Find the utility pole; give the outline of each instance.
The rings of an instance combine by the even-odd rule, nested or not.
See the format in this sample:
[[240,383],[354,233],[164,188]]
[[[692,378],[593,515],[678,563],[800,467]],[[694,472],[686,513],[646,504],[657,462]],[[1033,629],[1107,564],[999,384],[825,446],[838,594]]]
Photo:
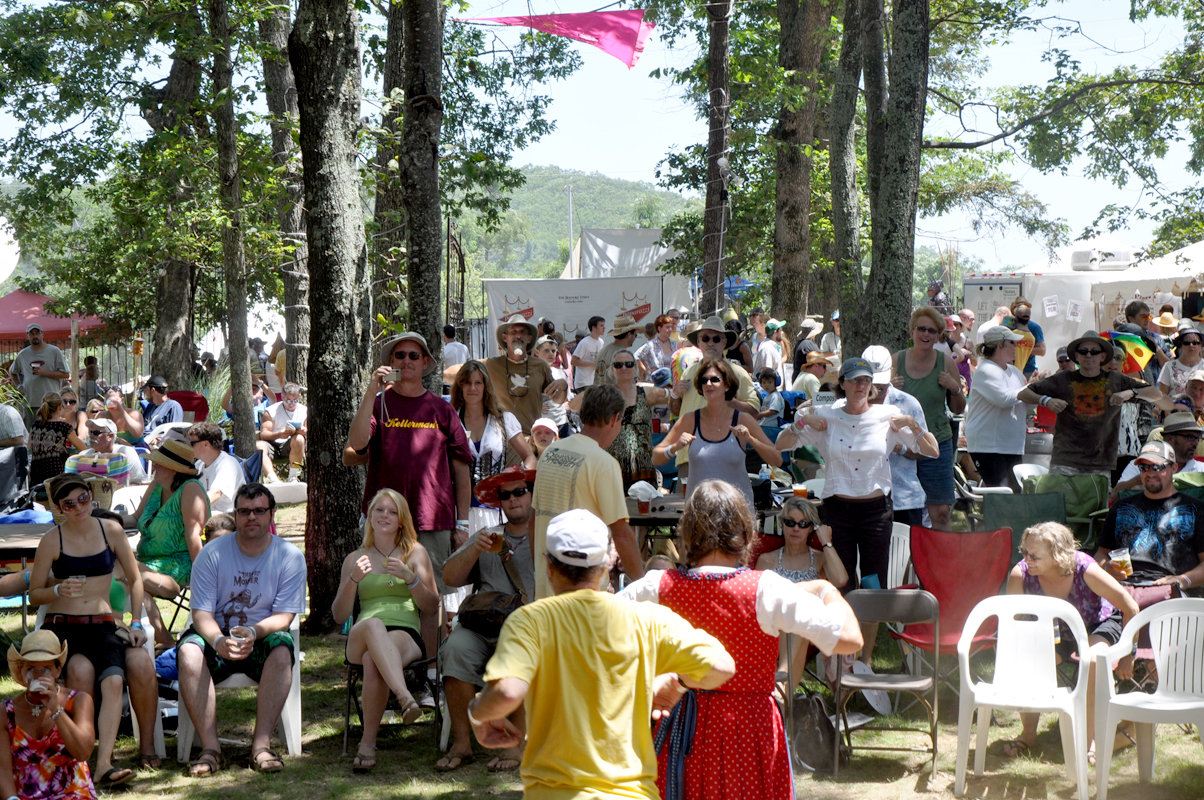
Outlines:
[[571,261],[573,247],[574,225],[573,218],[572,185],[566,186],[568,194],[568,209],[569,231],[569,237],[570,259]]

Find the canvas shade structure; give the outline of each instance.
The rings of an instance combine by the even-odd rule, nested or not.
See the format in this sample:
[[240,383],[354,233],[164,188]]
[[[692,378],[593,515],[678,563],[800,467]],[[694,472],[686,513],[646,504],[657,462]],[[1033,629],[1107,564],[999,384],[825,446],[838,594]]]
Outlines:
[[100,318],[95,316],[54,317],[45,312],[45,304],[52,301],[50,297],[21,290],[16,290],[0,298],[0,340],[25,340],[27,325],[36,322],[41,326],[46,342],[70,342],[73,320],[78,323],[78,330],[82,332],[102,328],[105,322]]

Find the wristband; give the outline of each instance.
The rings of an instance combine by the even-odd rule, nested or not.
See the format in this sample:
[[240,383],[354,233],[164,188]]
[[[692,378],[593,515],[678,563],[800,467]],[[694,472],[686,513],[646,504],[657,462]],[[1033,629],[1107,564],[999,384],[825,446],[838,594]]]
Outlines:
[[415,572],[414,577],[411,581],[406,582],[407,588],[412,588],[418,584],[419,580],[419,576]]
[[1191,579],[1185,574],[1180,576],[1182,578],[1183,584],[1181,584],[1181,588],[1190,588],[1192,585]]
[[132,621],[129,626],[131,629],[134,628],[143,629],[142,621]]
[[56,597],[61,597],[60,589],[62,584],[56,583],[54,587],[53,586],[53,591]]
[[213,640],[211,647],[216,651],[221,640],[225,638],[228,638],[226,634],[218,634],[220,635]]
[[24,577],[26,588],[28,589],[30,585],[30,571],[24,571]]
[[456,529],[463,529],[467,530],[469,527],[469,521],[466,519],[458,519],[456,522]]
[[467,717],[471,724],[475,726],[485,724],[474,717],[472,713],[471,708],[472,704],[470,703],[466,708]]

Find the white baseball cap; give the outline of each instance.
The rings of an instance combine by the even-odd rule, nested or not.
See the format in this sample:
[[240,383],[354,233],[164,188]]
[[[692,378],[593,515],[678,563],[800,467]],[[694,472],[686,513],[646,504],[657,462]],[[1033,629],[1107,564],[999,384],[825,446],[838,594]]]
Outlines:
[[891,383],[892,356],[888,348],[880,345],[873,345],[866,348],[862,354],[862,358],[871,364],[874,370],[872,380],[873,384],[883,385]]
[[559,428],[551,419],[544,417],[546,418],[540,418],[531,424],[531,430],[533,431],[537,428],[541,427],[551,431],[554,433],[559,433]]
[[549,522],[545,540],[547,552],[562,563],[580,567],[591,567],[603,564],[606,560],[609,548],[610,532],[606,525],[595,515],[583,509],[574,509],[558,515]]
[[116,425],[114,421],[110,419],[87,419],[87,425],[89,428],[102,429],[115,434],[117,431]]

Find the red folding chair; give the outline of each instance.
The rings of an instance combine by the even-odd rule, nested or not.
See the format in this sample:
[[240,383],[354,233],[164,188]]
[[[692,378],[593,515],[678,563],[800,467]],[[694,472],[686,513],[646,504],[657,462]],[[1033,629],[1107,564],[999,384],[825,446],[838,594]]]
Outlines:
[[209,406],[205,397],[197,392],[182,390],[167,392],[168,397],[179,403],[187,416],[190,412],[193,416],[192,420],[185,419],[185,421],[198,422],[206,421],[209,411]]
[[[932,667],[922,654],[934,652],[938,646],[942,655],[955,655],[965,622],[974,607],[985,598],[999,593],[1008,573],[1012,530],[1005,528],[992,531],[964,533],[939,531],[912,525],[910,536],[912,564],[921,587],[936,597],[940,606],[939,642],[935,641],[933,625],[929,624],[908,625],[901,631],[891,631],[891,635],[910,646],[922,664]],[[993,620],[983,625],[973,640],[972,653],[993,645],[996,628]],[[957,673],[957,658],[945,660],[955,665],[936,677],[957,692],[957,686],[949,677]]]

